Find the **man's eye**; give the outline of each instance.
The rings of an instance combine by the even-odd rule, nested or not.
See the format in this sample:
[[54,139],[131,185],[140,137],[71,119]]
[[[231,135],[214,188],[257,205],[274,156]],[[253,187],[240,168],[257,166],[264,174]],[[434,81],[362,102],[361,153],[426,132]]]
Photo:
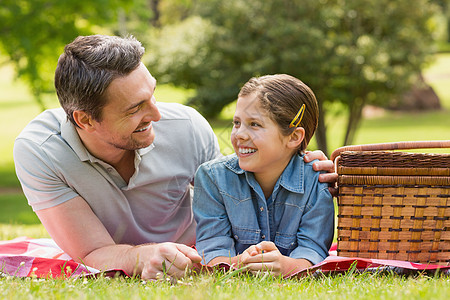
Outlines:
[[141,105],[138,106],[132,110],[130,112],[129,110],[129,115],[131,115],[135,114],[139,112],[141,108]]

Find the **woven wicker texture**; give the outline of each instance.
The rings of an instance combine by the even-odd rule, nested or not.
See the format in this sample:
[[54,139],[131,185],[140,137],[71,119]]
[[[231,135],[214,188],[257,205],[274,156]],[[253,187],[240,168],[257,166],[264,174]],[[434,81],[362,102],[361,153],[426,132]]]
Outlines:
[[375,151],[344,151],[337,157],[338,185],[339,189],[338,202],[338,256],[402,260],[423,263],[435,263],[443,265],[450,265],[450,154],[433,154]]

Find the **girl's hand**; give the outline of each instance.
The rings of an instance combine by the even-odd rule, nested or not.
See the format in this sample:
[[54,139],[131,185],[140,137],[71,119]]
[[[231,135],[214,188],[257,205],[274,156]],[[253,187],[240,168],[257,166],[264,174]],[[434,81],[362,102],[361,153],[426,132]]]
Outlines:
[[248,270],[254,274],[258,272],[269,272],[274,276],[287,276],[302,269],[312,266],[312,265],[307,259],[298,259],[292,258],[282,255],[276,246],[273,242],[264,241],[256,245],[250,247],[245,251],[241,257],[241,265],[246,266]]
[[246,266],[249,271],[255,274],[259,271],[262,272],[271,272],[274,276],[282,275],[282,268],[283,262],[286,257],[281,254],[276,246],[273,242],[264,241],[256,245],[251,246],[245,251],[241,257],[241,261],[242,265]]

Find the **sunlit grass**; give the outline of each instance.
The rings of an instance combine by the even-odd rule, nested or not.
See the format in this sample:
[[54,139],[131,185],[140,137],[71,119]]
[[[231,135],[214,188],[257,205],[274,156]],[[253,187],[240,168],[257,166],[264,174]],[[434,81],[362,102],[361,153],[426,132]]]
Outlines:
[[9,277],[0,278],[0,291],[4,299],[14,298],[19,299],[57,299],[61,298],[74,299],[192,299],[198,300],[209,299],[353,299],[446,299],[450,292],[450,281],[448,277],[431,277],[424,275],[420,275],[413,277],[404,277],[391,274],[374,274],[370,273],[356,274],[350,273],[331,276],[322,276],[283,280],[264,275],[256,276],[240,274],[230,277],[220,271],[209,274],[195,274],[173,284],[166,282],[145,281],[134,278],[111,278],[101,277],[94,279],[63,279],[49,280],[28,278],[24,279],[16,279]]

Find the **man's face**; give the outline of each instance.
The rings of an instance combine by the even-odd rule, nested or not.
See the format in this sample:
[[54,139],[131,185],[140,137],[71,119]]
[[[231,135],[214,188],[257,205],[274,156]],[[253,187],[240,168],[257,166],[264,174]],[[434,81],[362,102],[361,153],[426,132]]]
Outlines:
[[100,141],[117,149],[128,150],[134,150],[147,147],[152,143],[155,137],[152,122],[157,122],[161,116],[155,104],[154,92],[156,87],[156,81],[151,75],[145,66],[141,63],[138,68],[126,76],[117,78],[111,82],[106,91],[105,95],[107,102],[102,111],[102,119],[99,123],[95,121],[95,133]]

